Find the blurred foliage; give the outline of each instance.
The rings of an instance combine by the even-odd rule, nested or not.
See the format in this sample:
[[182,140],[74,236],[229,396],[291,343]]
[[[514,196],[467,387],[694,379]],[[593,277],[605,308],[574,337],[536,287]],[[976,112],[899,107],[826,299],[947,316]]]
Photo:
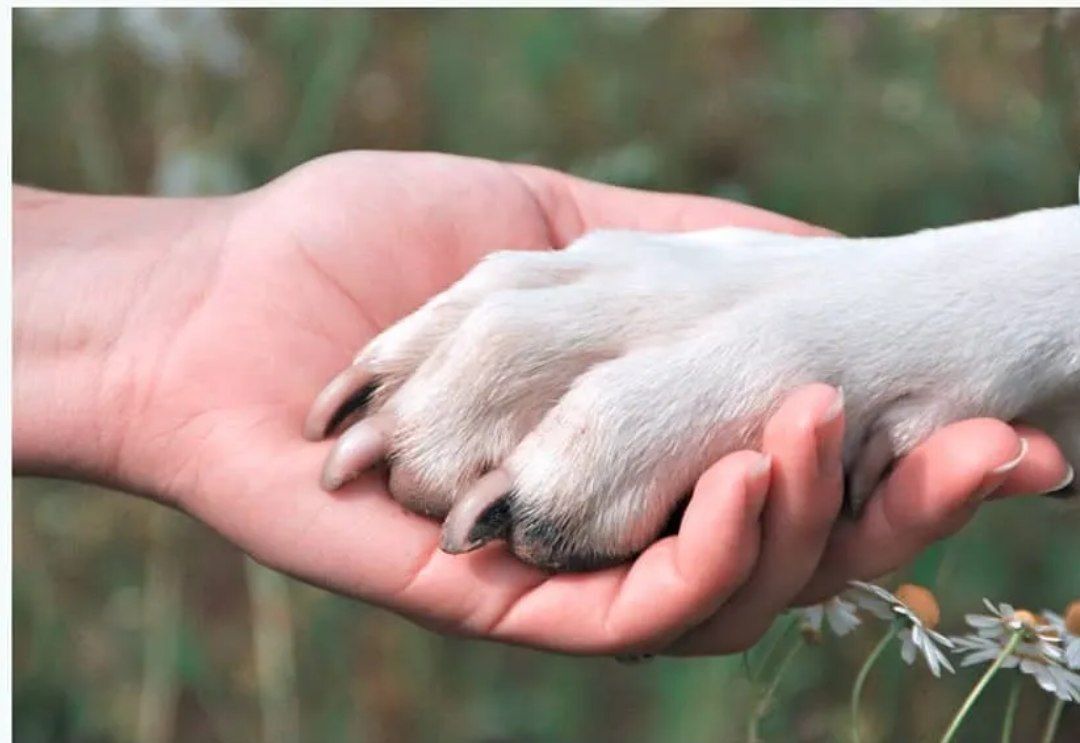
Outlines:
[[[1080,157],[1080,14],[1074,11],[636,10],[551,11],[64,10],[26,9],[14,13],[14,169],[16,181],[67,190],[177,194],[228,192],[260,183],[313,156],[342,148],[428,149],[535,162],[620,184],[725,195],[855,234],[884,233],[1075,201]],[[604,659],[573,659],[435,636],[387,613],[266,572],[184,516],[138,500],[64,482],[17,481],[14,509],[15,734],[18,741],[222,740],[495,741],[740,741],[753,695],[738,658],[619,665]],[[987,508],[974,526],[927,555],[909,571],[940,590],[949,631],[982,595],[1056,609],[1080,593],[1080,517],[1043,502],[1015,502]],[[762,729],[767,740],[831,741],[846,735],[846,697],[858,664],[876,638],[867,630],[802,654]],[[867,724],[880,740],[921,741],[940,731],[975,675],[939,682],[892,659],[870,680]],[[1016,740],[1033,740],[1049,702],[1028,683],[1020,708]],[[993,738],[1005,695],[997,684],[964,740]],[[1080,740],[1080,710],[1068,708],[1059,740]]]

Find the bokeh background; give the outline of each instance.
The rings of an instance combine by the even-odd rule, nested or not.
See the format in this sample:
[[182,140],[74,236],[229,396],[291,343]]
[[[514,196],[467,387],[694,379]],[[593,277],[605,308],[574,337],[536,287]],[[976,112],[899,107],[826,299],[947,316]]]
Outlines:
[[[885,233],[1075,201],[1080,160],[1080,13],[1072,11],[425,10],[421,11],[30,10],[14,11],[14,171],[17,182],[68,190],[162,194],[220,193],[255,186],[318,154],[345,148],[430,149],[544,164],[615,183],[733,197],[853,234]],[[272,574],[187,517],[130,497],[57,481],[19,480],[14,503],[15,736],[18,741],[741,741],[756,692],[738,657],[622,666],[605,659],[574,659],[435,636],[389,613]],[[1054,610],[1080,595],[1080,515],[1034,499],[987,507],[970,529],[931,551],[897,577],[924,581],[940,592],[946,630],[961,631],[963,614],[985,596]],[[783,680],[761,731],[765,740],[831,741],[845,737],[847,696],[858,665],[879,635],[867,628],[851,638],[804,649]],[[977,676],[971,670],[945,682],[906,668],[891,653],[870,681],[865,721],[868,740],[934,739]],[[994,740],[1008,684],[997,681],[962,739]],[[1036,740],[1050,701],[1026,681],[1015,740]],[[1080,740],[1080,708],[1067,707],[1059,740]]]

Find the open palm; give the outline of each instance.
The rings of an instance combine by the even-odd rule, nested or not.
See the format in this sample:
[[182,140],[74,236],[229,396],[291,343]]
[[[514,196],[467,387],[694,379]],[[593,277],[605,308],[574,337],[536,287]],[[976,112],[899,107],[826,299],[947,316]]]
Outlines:
[[[458,278],[487,253],[501,248],[548,250],[563,246],[585,230],[605,225],[674,231],[732,224],[811,234],[816,229],[759,210],[711,199],[635,192],[588,183],[536,168],[427,154],[346,153],[316,160],[262,188],[224,201],[219,241],[205,247],[170,252],[162,269],[170,283],[151,312],[134,313],[135,338],[158,339],[156,345],[129,349],[128,356],[148,369],[132,405],[132,424],[122,454],[128,480],[197,516],[262,562],[303,579],[389,607],[433,628],[574,652],[616,652],[662,648],[697,625],[709,630],[685,648],[690,652],[732,650],[753,640],[798,592],[833,589],[844,580],[889,570],[971,514],[970,495],[990,469],[1014,454],[1018,442],[1011,428],[988,420],[957,425],[911,455],[909,513],[899,519],[884,506],[867,513],[864,525],[834,524],[840,491],[836,485],[807,518],[834,534],[818,576],[805,587],[821,554],[810,554],[807,574],[780,599],[754,603],[752,577],[777,530],[766,516],[768,481],[757,495],[744,477],[753,455],[743,452],[724,459],[702,478],[679,536],[663,539],[631,564],[591,574],[551,576],[521,563],[498,545],[458,557],[439,552],[439,524],[406,511],[389,498],[383,472],[370,472],[334,495],[318,489],[318,472],[332,442],[307,443],[299,433],[313,396],[367,340]],[[718,621],[732,596],[755,608]],[[774,445],[797,448],[805,443],[794,434]],[[1042,475],[1018,473],[1017,488]],[[798,422],[799,406],[783,414]]]

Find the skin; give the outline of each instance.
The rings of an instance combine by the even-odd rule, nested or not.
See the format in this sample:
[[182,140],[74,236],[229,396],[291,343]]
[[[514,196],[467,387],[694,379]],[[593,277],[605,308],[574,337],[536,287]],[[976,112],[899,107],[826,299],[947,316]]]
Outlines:
[[[851,579],[876,577],[909,561],[931,542],[962,527],[985,497],[1049,490],[1062,480],[1067,465],[1046,435],[991,420],[966,421],[942,430],[906,458],[858,522],[839,517],[842,414],[829,418],[838,391],[817,384],[792,394],[769,424],[763,452],[737,452],[716,463],[699,481],[678,535],[660,540],[632,563],[590,574],[550,575],[518,562],[498,543],[459,557],[439,552],[439,524],[400,508],[385,490],[385,472],[373,471],[333,495],[318,488],[318,473],[333,441],[308,442],[299,433],[314,395],[371,337],[462,275],[485,253],[501,248],[556,249],[588,229],[613,226],[668,231],[734,225],[810,234],[819,229],[742,205],[707,198],[635,192],[577,180],[552,171],[441,155],[353,152],[318,159],[251,193],[214,199],[174,200],[63,195],[20,188],[15,191],[14,461],[16,474],[62,476],[107,484],[178,508],[223,534],[259,562],[318,585],[381,605],[435,630],[573,653],[659,652],[715,655],[752,645],[784,607],[828,597]],[[1008,471],[993,472],[1023,449],[1020,434],[1028,441],[1026,454]]]

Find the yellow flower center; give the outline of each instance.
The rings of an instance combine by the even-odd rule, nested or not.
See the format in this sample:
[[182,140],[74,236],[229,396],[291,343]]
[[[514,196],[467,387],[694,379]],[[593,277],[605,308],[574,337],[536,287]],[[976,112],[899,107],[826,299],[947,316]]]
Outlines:
[[1066,628],[1070,634],[1080,636],[1080,600],[1075,600],[1068,605],[1065,614],[1065,624]]
[[822,644],[823,640],[822,632],[804,624],[799,627],[803,641],[810,645],[818,645]]
[[932,592],[927,588],[913,584],[902,584],[894,594],[920,621],[927,629],[935,629],[940,619],[940,608]]
[[1037,616],[1030,611],[1021,609],[1014,612],[1007,620],[1011,622],[1016,622],[1026,628],[1031,629],[1041,624]]

